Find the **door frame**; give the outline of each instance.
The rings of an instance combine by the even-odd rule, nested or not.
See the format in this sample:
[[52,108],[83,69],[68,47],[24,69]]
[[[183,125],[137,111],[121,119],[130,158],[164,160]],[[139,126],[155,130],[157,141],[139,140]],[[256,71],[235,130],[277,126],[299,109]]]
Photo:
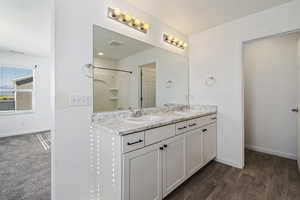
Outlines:
[[242,39],[242,40],[238,42],[237,47],[238,45],[237,51],[238,49],[237,53],[239,54],[239,58],[238,63],[241,67],[240,68],[240,74],[241,80],[240,78],[241,88],[241,103],[242,107],[241,109],[242,129],[241,154],[242,162],[240,166],[237,167],[240,168],[244,168],[245,164],[245,74],[244,55],[244,45],[249,42],[257,40],[269,38],[271,37],[285,35],[293,33],[300,32],[300,28],[296,28],[298,29],[294,29],[277,33],[265,35],[260,37],[256,37],[249,39]]
[[139,82],[138,89],[138,104],[139,108],[143,108],[142,101],[142,97],[143,99],[142,95],[143,91],[142,84],[142,74],[143,72],[142,68],[146,65],[154,64],[155,66],[155,84],[157,84],[157,64],[154,60],[153,62],[151,62],[144,64],[138,66],[138,75],[139,73],[138,78],[139,76],[138,81]]
[[[300,173],[300,117],[298,113],[298,122],[297,139],[297,162],[299,171]],[[297,59],[298,75],[297,73],[298,77],[298,85],[300,85],[300,39],[298,39],[297,48]],[[299,101],[300,103],[300,96],[299,91],[300,91],[298,87],[298,108],[300,104]]]

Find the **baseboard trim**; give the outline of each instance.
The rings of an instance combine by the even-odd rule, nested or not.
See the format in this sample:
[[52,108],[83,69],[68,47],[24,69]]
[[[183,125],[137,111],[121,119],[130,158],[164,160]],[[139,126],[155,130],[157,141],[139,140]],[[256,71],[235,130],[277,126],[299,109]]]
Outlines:
[[215,161],[226,165],[241,169],[244,167],[239,164],[234,162],[221,159],[217,158],[216,157]]
[[2,138],[14,136],[19,136],[23,135],[36,134],[46,132],[52,131],[49,129],[44,129],[46,130],[41,130],[28,132],[20,133],[10,134],[12,133],[5,133],[0,135],[0,138]]
[[295,154],[283,152],[277,151],[271,149],[255,146],[251,145],[247,145],[246,143],[245,148],[247,149],[259,152],[277,156],[286,158],[290,159],[297,160],[297,155]]

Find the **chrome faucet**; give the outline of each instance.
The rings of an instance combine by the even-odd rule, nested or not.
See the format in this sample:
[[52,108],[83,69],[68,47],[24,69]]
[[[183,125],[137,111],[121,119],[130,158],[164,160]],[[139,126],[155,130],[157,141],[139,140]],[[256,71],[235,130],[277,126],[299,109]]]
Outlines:
[[132,115],[130,116],[135,117],[141,117],[143,115],[143,111],[141,107],[141,109],[134,109],[134,108],[130,106],[129,109],[131,111]]

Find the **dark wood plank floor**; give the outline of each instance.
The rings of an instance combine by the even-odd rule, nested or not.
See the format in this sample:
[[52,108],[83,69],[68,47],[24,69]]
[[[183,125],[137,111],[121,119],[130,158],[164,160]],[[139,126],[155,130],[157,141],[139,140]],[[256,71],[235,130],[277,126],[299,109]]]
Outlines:
[[244,170],[238,169],[215,162],[211,163],[192,177],[176,190],[168,196],[165,200],[295,200],[300,199],[300,175],[296,161],[247,150],[246,153],[246,164]]

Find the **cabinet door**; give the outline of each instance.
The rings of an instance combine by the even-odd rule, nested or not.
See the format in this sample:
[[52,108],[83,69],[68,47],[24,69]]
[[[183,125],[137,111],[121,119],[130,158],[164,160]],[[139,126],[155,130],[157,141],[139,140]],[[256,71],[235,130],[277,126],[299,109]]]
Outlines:
[[196,130],[186,133],[186,160],[187,176],[189,177],[199,170],[202,167],[203,163],[202,136],[202,129],[196,129]]
[[164,144],[163,157],[163,198],[167,195],[172,191],[185,180],[185,137],[183,136],[179,136],[174,138],[170,139],[163,143]]
[[162,200],[162,182],[161,184],[162,176],[162,157],[161,159],[162,151],[158,148],[162,145],[154,145],[123,155],[123,200]]
[[217,153],[217,130],[216,123],[209,125],[202,128],[203,138],[203,150],[204,164],[208,164],[207,163],[215,158]]

